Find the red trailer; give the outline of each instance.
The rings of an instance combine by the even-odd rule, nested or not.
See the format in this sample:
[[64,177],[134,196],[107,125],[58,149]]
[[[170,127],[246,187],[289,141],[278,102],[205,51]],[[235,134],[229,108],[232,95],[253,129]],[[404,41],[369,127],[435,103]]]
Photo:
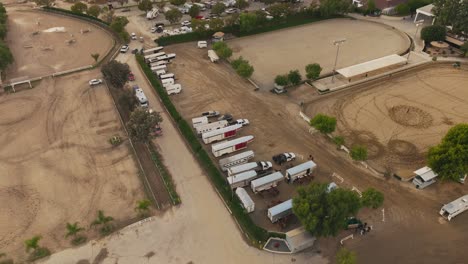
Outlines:
[[246,148],[248,143],[252,142],[254,137],[250,135],[228,141],[226,141],[216,144],[212,145],[212,152],[215,157],[219,157],[223,155],[237,151]]
[[204,133],[202,135],[202,139],[205,144],[213,143],[213,142],[232,137],[236,136],[239,129],[243,127],[242,126],[237,124],[235,125],[229,126]]

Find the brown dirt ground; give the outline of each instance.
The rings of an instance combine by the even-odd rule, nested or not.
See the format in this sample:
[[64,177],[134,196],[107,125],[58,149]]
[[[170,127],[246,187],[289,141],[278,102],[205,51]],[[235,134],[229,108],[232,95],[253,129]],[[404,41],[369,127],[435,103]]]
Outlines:
[[360,89],[351,89],[347,91],[335,93],[324,97],[320,97],[307,104],[306,111],[308,115],[312,117],[319,112],[331,114],[338,117],[337,134],[344,135],[348,146],[355,144],[364,144],[370,149],[370,161],[382,171],[388,166],[398,173],[404,174],[409,171],[414,171],[425,164],[425,156],[430,146],[437,144],[450,128],[455,124],[468,122],[468,91],[466,87],[468,80],[468,68],[457,70],[448,65],[443,66],[435,66],[408,72],[379,84],[367,85]]
[[[81,226],[88,227],[95,217],[97,210],[104,210],[106,214],[114,217],[117,223],[125,223],[129,221],[130,216],[135,216],[134,207],[136,201],[144,195],[137,175],[138,169],[129,149],[128,141],[115,148],[111,147],[107,140],[114,134],[125,136],[109,94],[104,86],[89,87],[88,80],[98,77],[99,72],[95,70],[54,79],[49,78],[45,79],[33,89],[28,89],[12,94],[5,94],[0,97],[0,108],[3,114],[0,120],[0,142],[2,146],[0,153],[0,166],[2,173],[0,184],[0,248],[11,257],[21,259],[25,254],[23,241],[35,235],[43,235],[42,245],[50,248],[53,252],[70,246],[69,239],[65,239],[65,223],[78,221]],[[84,231],[90,238],[98,236],[95,231]]]
[[[355,186],[362,191],[368,187],[376,188],[385,193],[385,222],[382,222],[382,214],[380,210],[363,210],[360,214],[363,220],[374,226],[374,231],[365,237],[358,237],[347,244],[358,253],[359,263],[422,263],[438,263],[445,261],[456,263],[468,257],[468,253],[460,249],[468,241],[464,234],[468,229],[467,220],[468,214],[462,215],[448,224],[437,216],[442,204],[457,198],[466,192],[467,187],[452,183],[437,184],[423,192],[415,190],[410,184],[391,179],[384,179],[373,175],[351,162],[349,158],[339,151],[327,140],[319,134],[309,135],[307,125],[299,116],[298,99],[292,94],[279,96],[266,92],[255,92],[252,85],[237,76],[229,66],[223,63],[215,64],[209,62],[205,50],[197,50],[195,42],[167,47],[167,52],[175,52],[178,58],[168,67],[176,75],[184,90],[181,94],[173,97],[176,106],[187,121],[207,110],[216,110],[233,114],[235,118],[249,118],[251,125],[241,130],[241,135],[255,135],[254,142],[249,145],[249,149],[254,149],[256,156],[255,160],[270,160],[273,154],[286,151],[292,151],[307,158],[309,154],[313,155],[319,167],[314,180],[329,182],[337,179],[329,177],[334,171],[346,180],[339,186],[349,188]],[[267,205],[278,200],[285,200],[291,198],[299,184],[289,185],[283,182],[279,185],[280,195],[275,197],[251,195],[256,203],[256,212],[251,216],[255,222],[271,230],[280,230],[279,226],[270,224],[266,216]],[[319,239],[319,248],[325,256],[333,256],[338,248],[340,238],[346,235],[345,231],[336,238]],[[292,228],[295,224],[290,222],[286,230]],[[300,157],[294,164],[301,162]]]
[[381,24],[349,19],[333,19],[317,22],[312,24],[231,40],[227,42],[234,50],[233,58],[241,56],[250,61],[255,69],[252,79],[262,87],[271,88],[276,75],[287,73],[291,70],[298,69],[304,77],[305,73],[305,65],[312,63],[319,63],[323,69],[322,73],[331,72],[335,61],[336,47],[332,44],[335,39],[346,38],[347,42],[341,45],[337,68],[342,68],[388,55],[402,52],[408,48],[410,43],[408,37],[397,30]]
[[[94,60],[90,55],[94,53],[100,54],[101,58],[112,48],[113,40],[106,32],[91,24],[79,20],[71,19],[62,16],[54,15],[31,11],[9,8],[8,13],[8,28],[9,30],[6,41],[12,51],[15,61],[13,65],[7,70],[7,79],[28,76],[31,78],[47,75],[57,72],[73,69],[94,64]],[[45,32],[43,31],[55,27],[65,27],[66,33],[54,32]],[[83,34],[79,33],[81,29],[90,29],[91,32]],[[69,45],[65,42],[71,39],[76,39],[75,43]],[[32,35],[33,32],[40,32],[36,35]]]

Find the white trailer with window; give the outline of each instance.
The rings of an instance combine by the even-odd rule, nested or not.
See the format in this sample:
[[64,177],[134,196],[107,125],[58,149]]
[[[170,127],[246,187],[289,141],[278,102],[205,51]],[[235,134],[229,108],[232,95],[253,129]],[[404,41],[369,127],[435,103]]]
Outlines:
[[253,212],[255,209],[255,204],[244,188],[240,187],[238,188],[237,188],[235,192],[237,196],[241,202],[242,207],[249,213]]
[[242,128],[242,125],[236,124],[238,125],[226,126],[226,127],[211,131],[205,132],[202,135],[202,139],[205,144],[207,144],[225,139],[236,136],[238,131]]
[[226,171],[228,168],[241,164],[247,163],[247,162],[255,157],[254,152],[250,150],[244,152],[225,158],[224,158],[219,161],[219,165],[222,171]]
[[252,162],[240,165],[234,166],[230,168],[227,170],[228,174],[228,176],[232,176],[249,170],[254,170],[258,172],[256,173],[261,173],[266,171],[272,168],[272,163],[267,161],[262,161],[258,162]]
[[159,57],[165,55],[165,52],[157,52],[159,53],[148,54],[150,55],[145,55],[144,58],[146,62],[152,62],[153,59],[157,61],[157,57]]
[[258,176],[257,172],[253,170],[249,171],[248,171],[232,176],[228,177],[227,180],[231,188],[231,189],[235,189],[235,188],[248,186],[252,180],[254,180],[259,177]]
[[287,180],[291,183],[300,178],[302,178],[310,175],[317,166],[313,161],[308,161],[306,162],[286,170],[286,174],[285,176]]
[[220,121],[213,122],[211,123],[205,124],[198,126],[195,128],[198,135],[202,135],[204,133],[217,130],[229,126],[228,121],[224,120],[222,120]]
[[250,135],[231,140],[227,141],[225,141],[212,145],[212,152],[215,157],[219,157],[233,152],[247,148],[247,144],[253,141],[254,137]]
[[283,181],[284,177],[280,171],[279,171],[257,179],[253,181],[252,181],[250,185],[253,192],[256,193],[268,190],[277,186],[279,182]]
[[198,117],[192,118],[192,123],[194,128],[195,128],[202,125],[207,124],[209,123],[207,122],[209,122],[207,117],[205,116],[201,116],[203,117]]
[[277,222],[280,219],[292,214],[292,199],[291,199],[272,207],[268,209],[268,214],[267,212],[268,217],[271,221],[273,223]]
[[162,46],[157,47],[148,49],[147,49],[143,51],[143,55],[146,55],[144,56],[157,53],[161,51],[161,49],[162,51],[164,47]]
[[416,175],[412,181],[416,188],[418,189],[422,189],[436,182],[436,179],[438,175],[430,168],[426,166],[422,168],[415,171],[414,172]]
[[456,216],[461,213],[467,210],[468,210],[468,195],[465,195],[443,206],[440,211],[439,214],[449,221]]

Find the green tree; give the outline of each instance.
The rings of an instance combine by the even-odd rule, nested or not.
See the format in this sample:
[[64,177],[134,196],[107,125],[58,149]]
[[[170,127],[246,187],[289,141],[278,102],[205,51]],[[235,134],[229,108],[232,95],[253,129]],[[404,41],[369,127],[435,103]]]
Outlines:
[[433,4],[434,6],[432,10],[432,11],[436,17],[436,22],[441,25],[446,26],[453,26],[454,22],[458,19],[459,19],[458,13],[461,6],[460,2],[464,2],[463,1],[457,0],[434,0]]
[[332,139],[335,144],[339,147],[342,145],[344,145],[345,141],[344,137],[340,136],[334,136],[336,137],[332,137],[334,138]]
[[128,133],[132,140],[140,142],[145,142],[145,143],[149,141],[153,138],[152,133],[153,129],[162,121],[161,115],[157,112],[150,112],[145,109],[141,108],[136,108],[131,114],[128,122],[127,123]]
[[136,97],[132,90],[128,89],[123,89],[121,94],[119,96],[118,102],[121,107],[125,109],[128,109],[128,111],[132,112],[135,108],[138,102]]
[[278,75],[276,76],[274,81],[277,85],[281,86],[285,86],[289,84],[289,80],[287,75],[285,74],[283,75]]
[[178,6],[182,5],[186,3],[186,0],[170,0],[170,3],[173,5]]
[[206,25],[208,25],[208,21],[199,19],[192,19],[191,22],[191,26],[194,31],[199,33],[206,32],[208,29],[207,30]]
[[172,8],[172,9],[166,12],[165,15],[166,19],[172,24],[179,22],[183,15],[178,9],[174,8]]
[[152,1],[148,0],[141,0],[141,1],[138,5],[138,9],[142,11],[147,12],[151,10],[152,10],[153,6],[153,5]]
[[236,70],[236,71],[241,77],[246,78],[250,78],[252,75],[254,71],[253,65],[252,67],[248,62],[244,62],[239,65],[239,66]]
[[0,40],[4,40],[7,34],[7,28],[6,24],[0,24]]
[[422,29],[421,32],[421,37],[426,43],[430,43],[432,41],[441,41],[445,40],[446,30],[444,26],[438,25],[430,25],[432,26],[427,26]]
[[113,228],[113,226],[111,223],[114,219],[114,218],[109,216],[105,216],[103,211],[99,209],[97,218],[91,223],[91,226],[101,226],[100,231],[100,232],[102,235],[106,235],[112,232]]
[[118,88],[122,88],[124,85],[128,80],[128,76],[130,72],[130,69],[127,63],[121,63],[117,61],[114,60],[102,66],[101,71],[104,77],[113,87]]
[[356,254],[353,252],[345,248],[341,248],[338,252],[336,256],[337,262],[337,264],[355,264],[357,263],[356,258]]
[[345,14],[349,12],[352,6],[351,1],[343,0],[321,0],[320,3],[319,11],[321,16],[324,17],[328,17],[339,14]]
[[239,15],[240,25],[240,31],[243,32],[249,32],[256,28],[257,26],[257,15],[253,13],[243,13]]
[[6,13],[6,8],[5,8],[3,3],[0,2],[0,13]]
[[212,45],[212,49],[215,51],[226,48],[228,47],[226,43],[224,42],[217,42]]
[[249,61],[245,60],[241,55],[240,57],[236,59],[231,61],[231,66],[235,69],[236,69],[243,63],[247,62]]
[[368,188],[362,193],[361,204],[366,207],[370,208],[375,209],[382,206],[384,201],[384,197],[383,193],[380,192],[373,188]]
[[231,48],[227,47],[223,47],[223,48],[216,50],[216,54],[221,58],[223,59],[227,59],[232,56],[232,52],[233,53]]
[[368,0],[367,3],[367,12],[372,13],[377,10],[375,0]]
[[249,3],[245,0],[236,0],[236,2],[235,6],[240,9],[244,9],[248,7],[249,5]]
[[189,10],[189,15],[193,18],[197,17],[199,15],[200,11],[200,7],[197,5],[192,5],[192,6]]
[[342,188],[335,189],[332,193],[327,191],[328,184],[324,183],[313,183],[305,187],[299,187],[297,196],[293,198],[293,211],[305,228],[315,236],[319,237],[336,236],[338,232],[346,227],[346,222],[347,218],[356,214],[360,208],[360,202],[359,198],[355,192]]
[[87,5],[81,2],[79,2],[75,3],[75,4],[71,6],[71,11],[75,13],[81,13],[79,14],[86,12],[87,10]]
[[0,70],[5,70],[9,64],[13,63],[14,59],[12,54],[10,50],[6,44],[2,42],[0,42]]
[[221,30],[224,26],[224,20],[220,18],[213,18],[215,19],[210,19],[209,24],[210,30],[215,31]]
[[432,0],[409,0],[407,3],[410,9],[411,14],[412,13],[415,13],[418,8],[425,6],[432,3]]
[[310,125],[315,128],[322,133],[326,134],[334,132],[336,128],[336,118],[332,117],[319,113],[318,114],[314,116],[314,118],[310,120]]
[[32,262],[36,260],[50,255],[50,252],[48,248],[42,247],[39,246],[39,242],[42,238],[41,236],[37,235],[25,241],[26,252],[30,252],[31,249],[32,251],[28,259],[31,263]]
[[215,14],[215,15],[219,16],[225,11],[226,7],[223,3],[219,2],[215,4],[212,8],[211,13]]
[[450,129],[442,140],[441,143],[429,149],[427,158],[429,167],[435,172],[438,173],[439,177],[444,180],[451,180],[458,181],[463,176],[468,173],[468,124],[458,124]]
[[151,202],[149,200],[145,199],[143,200],[141,200],[137,201],[137,207],[136,205],[135,209],[141,216],[146,216],[148,214],[151,204]]
[[118,16],[113,18],[111,23],[110,26],[115,32],[119,33],[124,31],[125,30],[125,26],[129,23],[128,19],[126,17]]
[[0,13],[0,24],[6,24],[8,16],[6,13]]
[[401,16],[404,16],[410,14],[411,10],[410,12],[410,6],[406,3],[400,3],[402,4],[398,4],[395,8],[396,13]]
[[102,20],[106,22],[107,23],[111,24],[113,21],[115,17],[114,12],[114,10],[109,10],[106,8],[104,8],[102,9],[103,13]]
[[290,13],[290,5],[289,5],[285,3],[278,3],[273,5],[272,5],[269,7],[267,9],[274,18],[278,18],[285,17]]
[[316,80],[319,77],[322,70],[322,67],[317,63],[312,63],[314,64],[308,64],[305,68],[307,80],[308,79]]
[[301,73],[300,75],[299,70],[293,70],[288,73],[288,79],[291,84],[296,85],[300,84],[300,83],[302,80]]
[[68,223],[66,224],[67,234],[66,233],[65,237],[73,236],[76,236],[79,232],[84,230],[84,228],[80,227],[79,228],[78,222],[76,222],[72,224]]
[[35,3],[39,6],[50,6],[56,1],[54,0],[34,0]]
[[87,14],[91,16],[96,17],[96,18],[99,17],[99,16],[101,12],[101,8],[97,5],[93,5],[89,7],[87,11]]
[[365,146],[357,145],[353,145],[350,151],[350,155],[352,159],[358,161],[362,161],[367,160],[368,154],[367,148]]

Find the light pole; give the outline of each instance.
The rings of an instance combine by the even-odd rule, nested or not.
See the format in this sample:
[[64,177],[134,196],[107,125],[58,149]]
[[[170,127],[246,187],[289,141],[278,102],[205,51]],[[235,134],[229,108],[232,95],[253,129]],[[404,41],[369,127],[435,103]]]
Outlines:
[[[416,45],[416,38],[418,30],[421,24],[422,25],[424,22],[424,20],[420,20],[415,22],[416,29],[413,39],[414,48]],[[411,47],[408,53],[406,64],[408,64],[411,52]]]
[[344,43],[345,41],[346,43],[346,39],[342,38],[344,39],[340,39],[333,41],[333,45],[337,46],[337,49],[335,61],[333,69],[332,82],[333,84],[334,80],[334,76],[335,77],[337,61],[339,53],[340,47],[340,45]]

